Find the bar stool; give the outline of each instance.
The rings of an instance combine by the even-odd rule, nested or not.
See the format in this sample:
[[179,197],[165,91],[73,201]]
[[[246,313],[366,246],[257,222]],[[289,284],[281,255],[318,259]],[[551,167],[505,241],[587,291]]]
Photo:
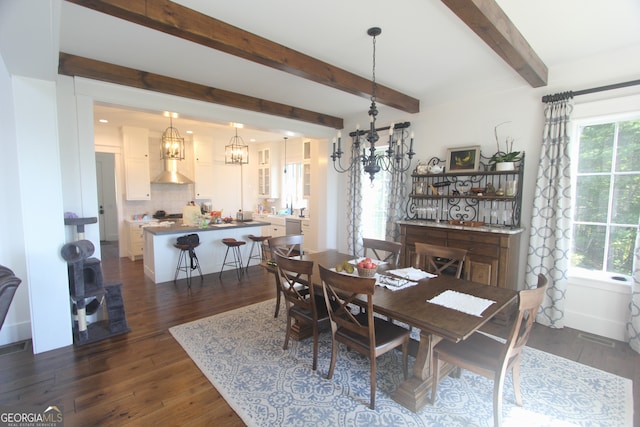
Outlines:
[[[224,259],[219,275],[220,278],[225,266],[233,266],[236,270],[239,281],[243,272],[244,272],[242,259],[241,257],[240,246],[247,244],[245,241],[240,241],[233,238],[223,238],[222,241],[227,247]],[[231,248],[234,260],[228,262],[226,261],[228,253]]]
[[[273,236],[255,236],[251,234],[247,237],[252,241],[252,245],[250,250],[249,257],[247,262],[246,269],[247,270],[252,259],[257,259],[261,261],[265,260],[265,255],[263,243],[266,240],[271,238]],[[257,243],[259,251],[259,253],[254,255],[254,249]]]
[[199,243],[195,244],[183,244],[175,243],[173,246],[180,250],[180,252],[174,278],[174,283],[176,282],[180,271],[184,271],[186,276],[188,289],[191,289],[191,279],[193,270],[197,269],[199,273],[202,282],[203,277],[197,256],[195,252],[195,247],[199,246]]

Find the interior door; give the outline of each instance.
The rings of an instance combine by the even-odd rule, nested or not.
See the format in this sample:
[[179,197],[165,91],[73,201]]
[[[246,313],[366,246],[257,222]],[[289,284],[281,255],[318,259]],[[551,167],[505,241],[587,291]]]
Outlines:
[[106,229],[105,224],[104,209],[103,170],[104,166],[102,161],[97,155],[96,160],[96,169],[97,187],[98,211],[98,221],[99,229],[100,241],[106,241]]
[[96,174],[98,209],[98,218],[100,238],[101,241],[118,241],[118,216],[116,196],[115,161],[115,155],[112,153],[97,152],[95,156],[96,160]]

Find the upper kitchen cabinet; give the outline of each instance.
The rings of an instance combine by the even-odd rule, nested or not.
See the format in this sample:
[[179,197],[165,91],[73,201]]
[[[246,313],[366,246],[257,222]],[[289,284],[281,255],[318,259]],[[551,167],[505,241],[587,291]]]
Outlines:
[[125,196],[126,200],[150,200],[150,176],[149,153],[149,136],[148,129],[124,126],[122,129],[124,160],[125,178]]
[[194,151],[194,176],[195,180],[194,191],[194,199],[212,199],[214,194],[214,177],[213,154],[213,143],[195,139],[193,143]]
[[278,177],[279,164],[277,155],[278,150],[272,146],[266,146],[258,149],[258,196],[261,198],[267,198],[274,199],[279,198]]

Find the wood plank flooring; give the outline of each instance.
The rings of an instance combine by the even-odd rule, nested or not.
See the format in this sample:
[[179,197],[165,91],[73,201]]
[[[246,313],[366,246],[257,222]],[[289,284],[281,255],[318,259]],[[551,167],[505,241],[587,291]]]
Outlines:
[[[33,356],[29,342],[24,350],[4,354],[0,348],[0,406],[57,404],[63,407],[65,426],[179,425],[184,426],[240,426],[244,424],[168,332],[169,327],[275,297],[274,278],[259,267],[252,267],[240,283],[233,271],[224,272],[221,281],[216,274],[206,275],[203,282],[196,278],[189,293],[185,280],[157,285],[144,277],[141,262],[113,256],[114,248],[107,245],[102,250],[104,281],[121,283],[130,333],[81,346],[71,346]],[[604,344],[580,336],[580,332],[572,329],[553,330],[536,324],[529,345],[533,347],[634,380],[634,426],[640,427],[640,356],[625,343],[604,340]]]

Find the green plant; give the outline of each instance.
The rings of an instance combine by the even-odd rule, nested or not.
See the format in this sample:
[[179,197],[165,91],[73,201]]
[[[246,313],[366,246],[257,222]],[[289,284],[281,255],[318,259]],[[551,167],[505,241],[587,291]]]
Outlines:
[[521,151],[513,151],[514,138],[510,137],[505,137],[505,151],[501,151],[497,130],[499,126],[508,122],[504,122],[499,124],[494,127],[494,135],[496,142],[498,151],[493,155],[489,161],[490,164],[508,162],[515,162],[520,160],[521,156]]

